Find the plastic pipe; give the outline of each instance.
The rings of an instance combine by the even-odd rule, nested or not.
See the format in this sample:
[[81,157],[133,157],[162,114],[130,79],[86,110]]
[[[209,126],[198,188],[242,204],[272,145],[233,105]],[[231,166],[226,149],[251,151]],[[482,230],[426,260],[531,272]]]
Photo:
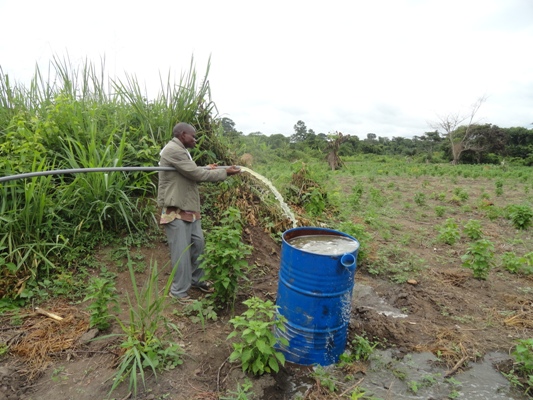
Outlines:
[[[99,172],[109,172],[124,171],[128,172],[133,171],[175,171],[175,168],[171,167],[100,167],[96,168],[85,168],[71,169],[53,170],[33,172],[0,177],[0,183],[19,179],[30,178],[40,176],[69,174],[76,173]],[[222,168],[226,169],[230,166],[217,166],[217,168]],[[201,168],[209,168],[209,166],[204,166]]]

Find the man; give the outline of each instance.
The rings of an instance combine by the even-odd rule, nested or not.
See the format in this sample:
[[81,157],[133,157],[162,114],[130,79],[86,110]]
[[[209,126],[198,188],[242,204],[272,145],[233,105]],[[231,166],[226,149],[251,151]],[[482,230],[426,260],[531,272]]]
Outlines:
[[211,290],[206,282],[200,281],[205,272],[199,267],[198,257],[203,252],[205,244],[201,226],[200,203],[198,187],[198,182],[209,181],[221,181],[230,176],[241,172],[238,167],[232,166],[226,169],[211,165],[207,168],[197,166],[187,149],[195,147],[196,141],[196,131],[194,127],[182,122],[175,125],[172,132],[173,138],[161,151],[160,166],[174,167],[177,171],[159,171],[158,204],[162,209],[160,224],[164,225],[170,249],[172,265],[177,268],[169,293],[171,297],[183,300],[189,299],[188,291],[191,286],[206,292]]

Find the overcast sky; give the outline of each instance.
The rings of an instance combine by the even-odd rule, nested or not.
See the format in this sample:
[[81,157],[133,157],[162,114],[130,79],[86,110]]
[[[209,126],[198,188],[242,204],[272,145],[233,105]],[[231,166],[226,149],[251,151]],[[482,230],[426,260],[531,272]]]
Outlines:
[[33,73],[36,63],[46,67],[54,55],[62,57],[67,54],[75,64],[87,58],[99,64],[102,57],[106,59],[106,71],[114,78],[126,72],[134,75],[151,90],[159,89],[159,74],[187,72],[193,55],[197,71],[202,76],[211,55],[210,86],[220,117],[232,118],[238,131],[291,135],[298,119],[317,133],[341,132],[365,138],[368,132],[384,137],[421,135],[431,129],[428,123],[447,113],[467,110],[482,95],[489,96],[478,114],[482,122],[507,127],[516,126],[533,127],[533,0],[410,0],[322,1],[306,0],[235,1],[227,0],[152,1],[0,0],[0,67],[14,79],[25,83]]

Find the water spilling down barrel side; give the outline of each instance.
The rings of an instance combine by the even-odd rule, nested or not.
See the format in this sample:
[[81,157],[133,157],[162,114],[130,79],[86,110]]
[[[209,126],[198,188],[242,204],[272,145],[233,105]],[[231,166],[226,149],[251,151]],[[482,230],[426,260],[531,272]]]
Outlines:
[[279,350],[283,352],[287,361],[302,365],[329,365],[337,362],[344,351],[347,338],[347,333],[351,310],[351,301],[359,243],[356,239],[344,233],[330,229],[314,227],[301,227],[288,230],[283,235],[277,299],[278,312],[287,319],[285,325],[286,333],[276,329],[276,336],[286,338],[289,342],[288,346],[279,345]]

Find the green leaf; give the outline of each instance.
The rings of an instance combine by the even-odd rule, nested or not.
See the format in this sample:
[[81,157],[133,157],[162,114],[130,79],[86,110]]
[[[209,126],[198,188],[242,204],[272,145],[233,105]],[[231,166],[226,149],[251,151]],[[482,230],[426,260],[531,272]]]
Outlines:
[[282,365],[284,365],[286,360],[284,354],[281,352],[275,352],[274,354],[275,356]]
[[264,354],[270,354],[271,352],[271,348],[268,346],[266,344],[263,340],[259,339],[256,341],[256,345],[259,351]]
[[279,371],[279,367],[278,363],[274,357],[270,357],[268,363],[268,364],[273,371],[277,372]]

